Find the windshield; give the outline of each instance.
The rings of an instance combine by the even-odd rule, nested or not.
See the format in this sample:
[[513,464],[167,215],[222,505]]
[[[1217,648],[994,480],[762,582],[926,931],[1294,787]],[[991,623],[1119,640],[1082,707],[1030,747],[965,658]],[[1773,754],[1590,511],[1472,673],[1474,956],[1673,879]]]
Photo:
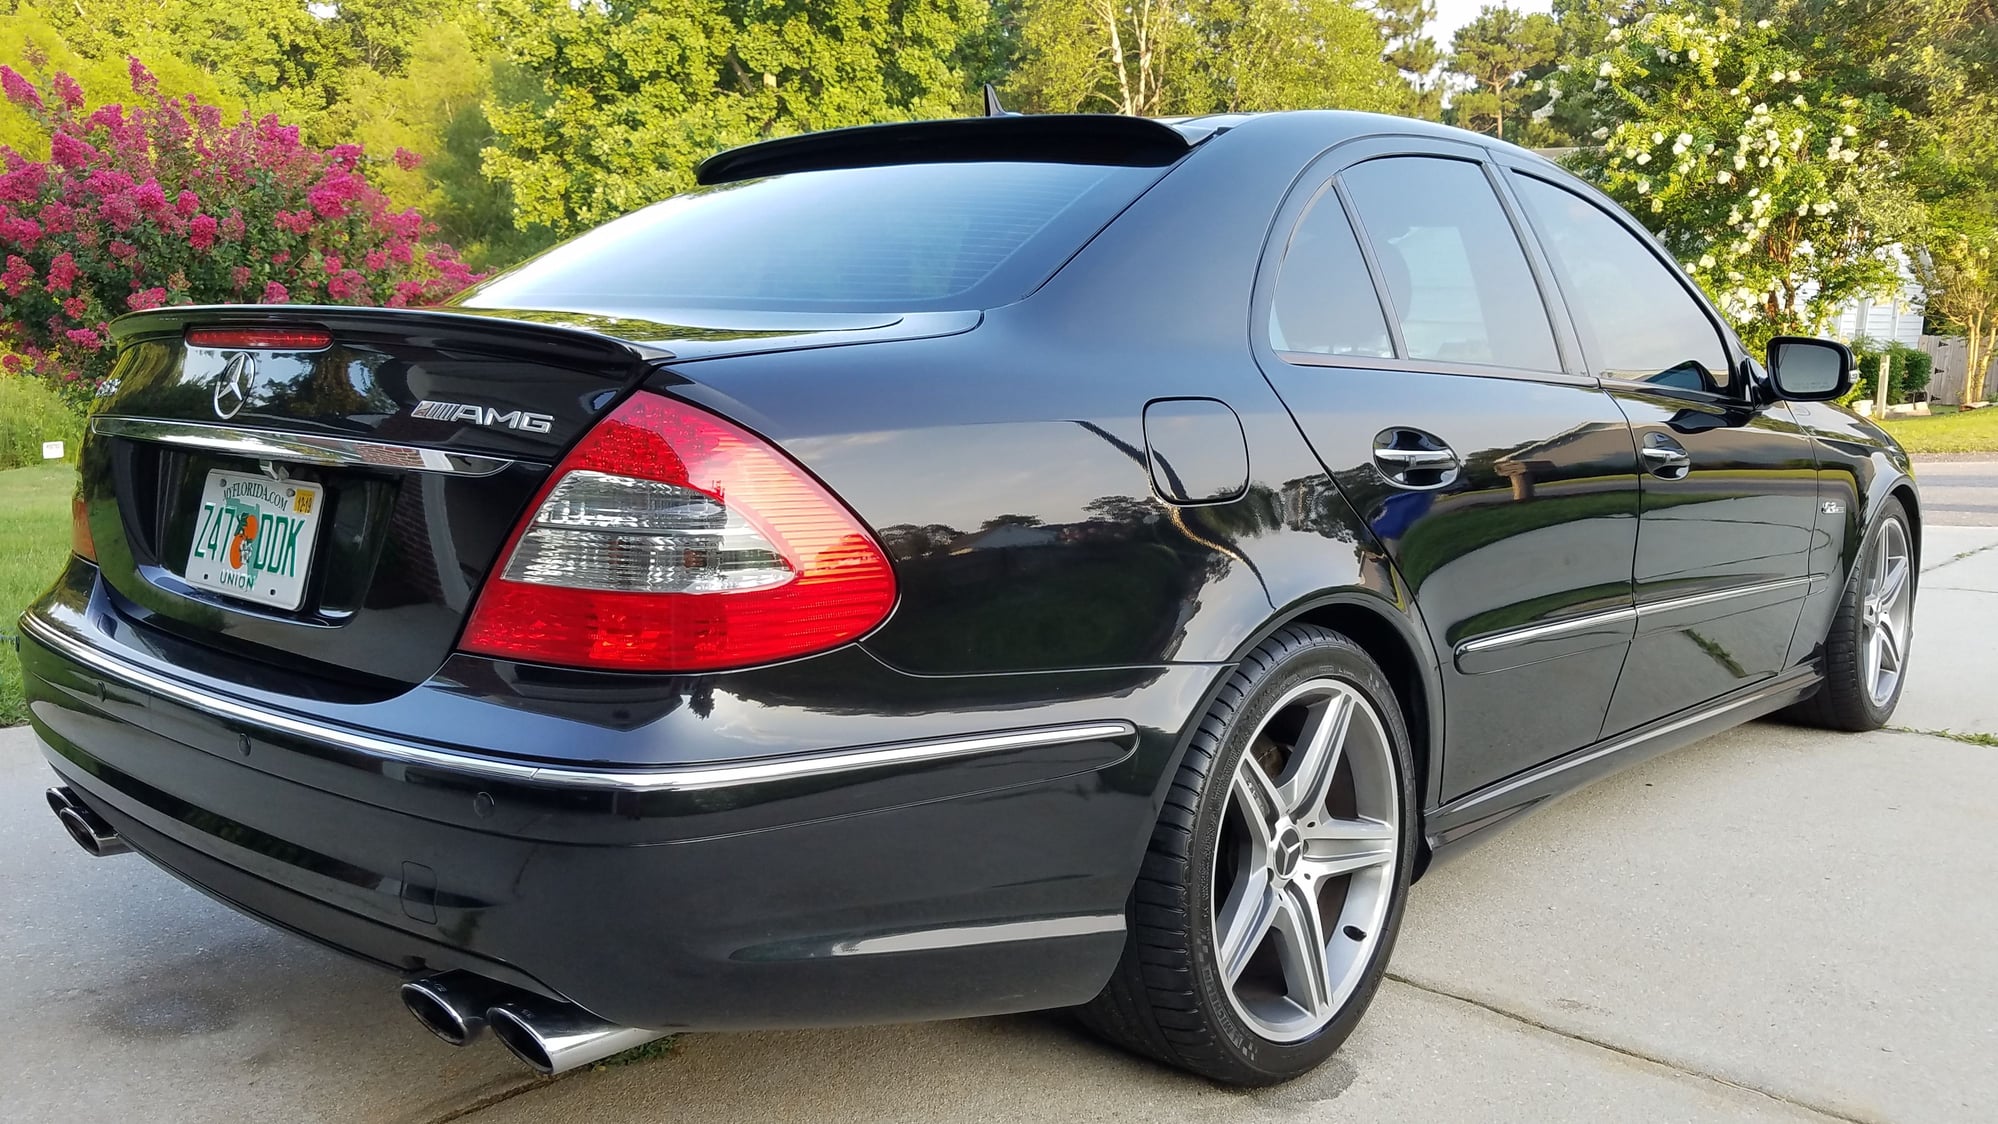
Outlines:
[[988,162],[874,167],[795,173],[679,195],[599,227],[475,287],[457,303],[474,307],[614,312],[709,308],[842,311],[916,311],[989,307],[1017,300],[1032,290],[1162,174],[1162,169],[1051,163]]

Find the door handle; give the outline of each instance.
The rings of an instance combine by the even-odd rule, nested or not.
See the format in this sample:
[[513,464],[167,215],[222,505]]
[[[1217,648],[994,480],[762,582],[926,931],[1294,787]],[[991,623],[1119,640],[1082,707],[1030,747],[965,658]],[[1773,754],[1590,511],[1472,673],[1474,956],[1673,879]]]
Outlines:
[[1692,463],[1691,455],[1674,440],[1661,434],[1653,433],[1648,435],[1639,451],[1644,467],[1654,476],[1668,480],[1682,480],[1689,474]]
[[1387,448],[1378,448],[1374,451],[1376,457],[1384,461],[1408,467],[1436,467],[1457,464],[1455,454],[1447,450],[1418,450]]
[[1413,490],[1433,490],[1445,487],[1457,481],[1462,463],[1455,452],[1432,434],[1406,427],[1395,427],[1377,434],[1374,441],[1373,455],[1375,467],[1390,484]]

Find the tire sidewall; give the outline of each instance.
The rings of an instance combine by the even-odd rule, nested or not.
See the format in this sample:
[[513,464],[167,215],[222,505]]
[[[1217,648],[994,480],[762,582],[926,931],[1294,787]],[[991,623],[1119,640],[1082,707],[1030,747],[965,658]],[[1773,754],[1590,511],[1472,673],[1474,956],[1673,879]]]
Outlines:
[[[1419,833],[1409,737],[1396,697],[1373,661],[1354,644],[1334,634],[1318,632],[1309,644],[1284,653],[1273,667],[1242,686],[1247,700],[1226,730],[1200,794],[1187,874],[1191,956],[1196,994],[1218,1032],[1218,1041],[1246,1067],[1270,1074],[1298,1073],[1323,1061],[1352,1033],[1376,992],[1400,926]],[[1253,736],[1279,700],[1295,686],[1317,678],[1334,678],[1358,690],[1378,713],[1391,743],[1403,824],[1391,896],[1381,936],[1355,990],[1339,1013],[1314,1035],[1294,1043],[1277,1043],[1261,1037],[1236,1013],[1220,974],[1212,922],[1214,906],[1214,857],[1235,771]]]

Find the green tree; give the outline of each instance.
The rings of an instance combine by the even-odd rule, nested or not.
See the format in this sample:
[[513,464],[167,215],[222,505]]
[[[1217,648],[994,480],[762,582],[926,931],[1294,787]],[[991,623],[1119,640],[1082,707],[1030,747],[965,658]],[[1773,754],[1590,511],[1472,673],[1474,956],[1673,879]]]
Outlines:
[[1343,0],[1030,0],[1021,17],[1022,61],[1009,88],[1023,107],[1046,112],[1111,112],[1141,115],[1174,115],[1295,108],[1343,108],[1390,112],[1407,104],[1406,87],[1387,60],[1382,30],[1372,13]]
[[439,239],[454,246],[474,269],[509,264],[546,246],[555,236],[546,226],[517,229],[510,185],[484,176],[482,151],[496,141],[483,105],[501,82],[519,82],[519,75],[481,47],[461,24],[445,21],[423,31],[405,46],[397,72],[362,67],[348,80],[348,97],[327,122],[327,131],[381,154],[408,153],[402,165],[391,164],[376,175],[379,186],[400,205],[416,208],[437,224]]
[[1486,4],[1477,17],[1456,31],[1448,67],[1468,81],[1471,87],[1458,95],[1452,106],[1456,124],[1505,139],[1524,139],[1527,124],[1526,101],[1535,92],[1526,82],[1528,73],[1554,60],[1560,34],[1553,20],[1543,13],[1526,14],[1502,5]]
[[1998,354],[1998,191],[1984,196],[1954,200],[1931,210],[1931,222],[1914,262],[1917,279],[1926,291],[1928,316],[1963,334],[1967,341],[1965,402],[1983,401],[1986,393],[1985,378],[1994,354]]
[[1904,115],[1890,101],[1856,87],[1843,61],[1792,37],[1768,17],[1752,21],[1719,9],[1676,4],[1626,28],[1611,29],[1609,49],[1570,71],[1575,79],[1602,82],[1605,123],[1594,132],[1602,147],[1585,155],[1583,165],[1605,189],[1651,226],[1733,318],[1752,346],[1774,333],[1816,329],[1834,307],[1861,293],[1892,287],[1898,273],[1885,249],[1915,227],[1916,209],[1898,178],[1907,149]]
[[1548,100],[1536,115],[1541,121],[1538,139],[1552,145],[1583,145],[1589,143],[1588,134],[1599,125],[1599,97],[1607,88],[1607,84],[1567,82],[1566,74],[1579,61],[1599,55],[1611,45],[1611,30],[1629,27],[1643,18],[1653,6],[1650,0],[1553,0],[1551,17],[1559,32],[1554,55],[1546,62],[1527,71],[1527,81],[1538,84]]
[[1443,62],[1441,49],[1427,29],[1437,15],[1434,0],[1374,0],[1372,8],[1386,43],[1385,60],[1401,74],[1409,89],[1406,104],[1400,109],[1405,115],[1434,120],[1441,118],[1443,93],[1439,72]]
[[568,232],[594,224],[693,186],[693,166],[715,150],[775,135],[871,122],[951,115],[966,98],[961,49],[985,24],[989,5],[968,0],[843,0],[823,4],[696,0],[607,0],[579,5],[566,0],[490,0],[491,21],[501,56],[524,76],[518,87],[499,85],[485,106],[495,139],[484,151],[484,171],[511,186],[518,225]]

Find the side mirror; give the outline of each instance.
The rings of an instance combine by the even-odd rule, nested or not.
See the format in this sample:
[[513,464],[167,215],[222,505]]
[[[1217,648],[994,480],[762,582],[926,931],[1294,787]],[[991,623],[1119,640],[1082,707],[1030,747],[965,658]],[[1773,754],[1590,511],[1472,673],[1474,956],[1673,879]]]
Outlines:
[[1808,337],[1779,336],[1770,340],[1767,349],[1767,368],[1777,394],[1784,399],[1798,401],[1821,401],[1839,399],[1851,390],[1855,363],[1851,352],[1845,345],[1835,341]]

